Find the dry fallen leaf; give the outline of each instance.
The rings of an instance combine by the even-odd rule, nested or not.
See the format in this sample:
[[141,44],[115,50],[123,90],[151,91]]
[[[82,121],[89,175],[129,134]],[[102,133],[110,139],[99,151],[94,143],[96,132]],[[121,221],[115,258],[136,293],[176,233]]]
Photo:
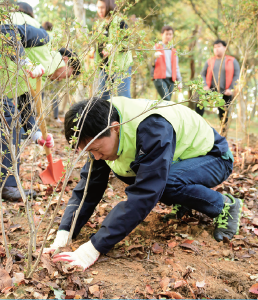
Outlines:
[[9,274],[11,272],[13,265],[13,260],[11,255],[7,260],[5,268],[5,269]]
[[152,247],[152,248],[153,253],[160,254],[158,253],[163,253],[163,248],[162,247],[157,244],[159,243],[154,243]]
[[65,299],[74,299],[75,295],[76,295],[76,291],[68,290],[65,291],[66,294]]
[[98,273],[98,271],[92,271],[92,275],[97,275]]
[[1,268],[0,269],[0,290],[2,290],[7,287],[11,287],[12,285],[12,280],[7,271]]
[[19,224],[14,225],[10,226],[10,231],[13,232],[18,229],[21,229],[21,225]]
[[173,248],[177,246],[177,243],[174,241],[170,243],[168,243],[168,247],[171,248]]
[[166,290],[170,282],[170,278],[166,277],[165,277],[160,281],[160,285],[163,291],[167,291]]
[[49,258],[49,256],[45,254],[42,254],[41,258],[42,264],[43,262],[43,267],[47,269],[50,276],[51,275],[54,273],[54,266],[52,262]]
[[147,293],[153,295],[154,292],[150,285],[146,285],[146,289]]
[[84,282],[88,284],[90,284],[93,280],[95,278],[87,278],[89,279],[84,279]]
[[178,281],[176,281],[174,285],[174,288],[177,288],[182,286],[186,283],[182,280]]
[[258,283],[254,284],[249,290],[249,292],[254,293],[252,294],[257,294],[258,296]]
[[199,249],[195,246],[191,244],[186,243],[182,243],[181,245],[180,243],[180,247],[189,249],[197,253],[198,254],[199,253]]
[[24,282],[24,273],[13,273],[14,277],[14,283],[20,284]]
[[184,299],[184,298],[180,293],[171,291],[166,291],[168,292],[163,292],[159,294],[162,296],[166,296],[170,299]]

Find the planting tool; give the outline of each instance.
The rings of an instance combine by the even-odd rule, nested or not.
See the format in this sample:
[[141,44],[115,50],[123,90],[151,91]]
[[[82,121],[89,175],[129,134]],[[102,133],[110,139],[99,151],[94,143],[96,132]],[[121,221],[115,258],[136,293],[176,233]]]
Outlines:
[[[63,164],[61,160],[56,161],[58,162],[53,162],[53,160],[50,148],[49,148],[45,146],[44,147],[49,164],[46,169],[40,174],[43,184],[53,184],[58,182],[64,174],[65,170]],[[34,97],[35,105],[36,103],[36,108],[39,119],[39,127],[42,133],[42,136],[44,140],[46,140],[48,135],[47,130],[45,119],[45,116],[43,112],[42,105],[42,100],[41,91],[42,81],[41,77],[37,78],[36,87],[36,91],[34,91],[30,84],[29,82],[29,84],[32,96]]]

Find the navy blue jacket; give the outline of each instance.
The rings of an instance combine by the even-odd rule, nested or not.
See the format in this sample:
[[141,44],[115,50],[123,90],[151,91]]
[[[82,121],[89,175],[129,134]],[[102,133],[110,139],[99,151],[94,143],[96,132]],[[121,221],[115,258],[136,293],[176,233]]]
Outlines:
[[[20,51],[19,55],[21,56],[25,55],[25,53],[23,47],[26,48],[36,47],[46,45],[49,41],[49,36],[47,32],[42,28],[36,28],[30,25],[13,25],[5,24],[0,26],[1,30],[1,31],[4,35],[9,34],[12,38],[10,42],[16,50],[17,45],[20,44]],[[21,42],[17,41],[16,35],[15,31],[18,32],[21,38]]]
[[[129,234],[139,223],[143,221],[161,198],[166,185],[176,146],[176,134],[171,124],[161,116],[157,115],[152,115],[141,122],[137,130],[136,148],[137,148],[135,160],[130,165],[131,169],[136,173],[136,177],[126,177],[116,176],[129,185],[125,190],[128,197],[128,201],[123,201],[117,204],[108,215],[103,222],[101,227],[97,233],[91,237],[91,241],[97,250],[102,253],[106,253],[117,243]],[[96,161],[95,159],[93,166],[87,195],[76,224],[73,239],[77,236],[92,214],[95,208],[100,201],[107,186],[110,170],[109,166],[102,160]],[[72,221],[76,210],[81,202],[86,182],[89,167],[89,163],[86,163],[81,172],[81,180],[75,188],[69,201],[60,225],[59,230],[63,230],[70,231]],[[221,137],[214,129],[215,137],[215,142],[210,154],[219,156],[228,151],[228,145],[226,139]]]

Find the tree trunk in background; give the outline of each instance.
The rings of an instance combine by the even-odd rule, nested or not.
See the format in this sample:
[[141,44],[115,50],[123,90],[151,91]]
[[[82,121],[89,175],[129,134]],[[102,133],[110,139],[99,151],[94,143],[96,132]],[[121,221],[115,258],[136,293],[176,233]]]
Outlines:
[[[196,25],[195,29],[193,31],[192,35],[194,38],[194,40],[190,43],[189,47],[189,51],[192,52],[194,49],[196,45],[197,39],[196,34],[197,36],[198,29],[198,25]],[[190,69],[191,71],[190,80],[193,80],[195,76],[195,61],[194,56],[195,55],[191,54],[190,59]],[[188,105],[188,107],[194,110],[195,108],[195,103],[193,102],[189,102]],[[192,95],[192,90],[189,89],[188,92],[188,99],[191,99]]]
[[246,122],[246,103],[244,97],[243,91],[242,91],[239,96],[238,107],[238,118],[239,128],[239,132],[243,133],[245,136],[247,131]]
[[255,101],[254,104],[250,117],[251,121],[255,116],[256,111],[257,99],[257,90],[258,86],[257,85],[257,81],[254,75],[253,79],[254,78],[255,85],[254,96],[255,99],[253,100]]
[[135,99],[137,98],[137,75],[133,70],[131,79],[132,85],[132,98]]
[[[73,0],[73,4],[74,12],[76,20],[75,21],[80,23],[82,27],[80,28],[76,28],[77,36],[80,37],[82,33],[86,33],[86,29],[84,28],[86,24],[86,18],[84,6],[84,1],[82,0]],[[83,85],[82,81],[79,81],[78,86],[76,92],[75,98],[77,102],[83,100],[87,91],[87,90]],[[86,64],[86,59],[85,61],[81,61],[81,64],[84,64],[84,67],[86,71],[88,67]],[[81,80],[80,77],[79,80]]]

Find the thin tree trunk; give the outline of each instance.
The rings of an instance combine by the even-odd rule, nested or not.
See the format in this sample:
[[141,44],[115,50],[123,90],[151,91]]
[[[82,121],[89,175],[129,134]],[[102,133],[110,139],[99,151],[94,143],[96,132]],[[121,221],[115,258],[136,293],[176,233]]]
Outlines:
[[[193,80],[195,76],[195,61],[194,56],[195,55],[191,54],[190,59],[190,69],[191,71],[190,80]],[[189,47],[189,51],[192,52],[194,49],[196,45],[197,38],[196,37],[198,30],[198,25],[196,25],[195,29],[193,31],[192,35],[194,38],[194,40],[190,43]],[[189,108],[194,109],[195,109],[195,103],[190,101],[188,105]],[[188,92],[188,98],[191,99],[193,95],[192,94],[192,90],[189,89]]]
[[[74,5],[73,5],[75,17],[77,22],[78,22],[81,24],[81,28],[76,28],[76,30],[78,38],[80,38],[82,34],[82,33],[86,34],[86,27],[85,29],[86,23],[86,17],[83,0],[73,0]],[[76,101],[82,101],[85,97],[85,96],[87,89],[84,87],[82,82],[79,82],[76,92]],[[86,60],[84,63],[85,70],[87,70],[88,66],[86,64]]]
[[241,92],[239,96],[238,109],[238,119],[240,127],[239,126],[239,131],[243,133],[244,134],[246,134],[246,104],[244,98],[243,92]]
[[258,86],[257,85],[257,81],[254,75],[253,79],[254,78],[255,85],[254,96],[254,100],[255,100],[254,104],[250,117],[250,119],[253,119],[255,117],[257,102],[257,90]]

